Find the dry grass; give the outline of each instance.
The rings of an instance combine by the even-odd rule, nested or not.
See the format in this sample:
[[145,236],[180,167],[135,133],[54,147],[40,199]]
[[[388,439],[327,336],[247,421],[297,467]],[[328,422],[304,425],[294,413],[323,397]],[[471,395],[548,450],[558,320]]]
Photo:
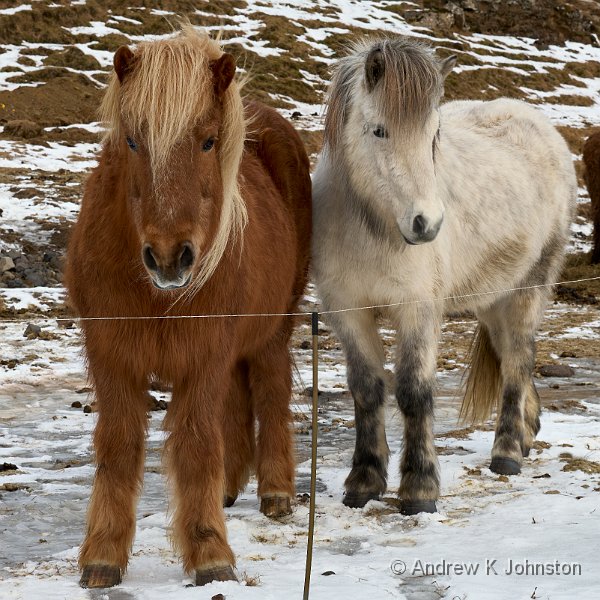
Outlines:
[[550,96],[532,100],[530,98],[529,102],[535,104],[551,104],[555,105],[578,106],[586,107],[595,105],[594,99],[588,96],[574,95],[561,94],[563,95]]
[[127,36],[120,34],[111,33],[101,37],[96,41],[91,44],[90,47],[95,50],[102,50],[114,52],[121,46],[130,44],[130,40]]
[[193,4],[194,8],[203,12],[208,12],[217,15],[236,15],[236,9],[242,9],[248,6],[247,2],[244,0],[197,0],[194,2],[189,2],[186,4]]
[[65,50],[53,53],[44,59],[43,64],[49,66],[67,67],[69,68],[81,70],[99,70],[101,67],[99,63],[94,57],[84,53],[78,47],[70,47]]
[[315,131],[297,130],[303,142],[309,157],[315,157],[320,152],[323,142],[323,131]]
[[256,587],[260,585],[261,583],[260,576],[257,575],[253,576],[249,575],[245,570],[241,575],[241,579],[245,584],[247,586],[252,587]]
[[[590,253],[572,253],[567,256],[565,265],[560,276],[560,281],[574,280],[587,278],[600,277],[600,264],[594,265],[590,264]],[[600,280],[595,281],[573,284],[564,287],[597,296],[600,300]]]
[[583,459],[569,457],[565,457],[560,460],[566,463],[561,471],[581,471],[587,474],[600,474],[600,465],[599,463]]
[[[527,88],[546,92],[553,91],[563,85],[570,85],[584,88],[586,84],[572,77],[573,69],[568,66],[565,70],[551,67],[544,73],[533,72],[529,73],[519,73],[499,67],[489,67],[457,73],[451,73],[446,82],[446,98],[451,99],[479,99],[488,100],[502,97],[527,98],[522,88]],[[571,94],[545,99],[540,101],[554,103],[556,98],[556,103],[585,106],[591,105],[589,98]],[[521,68],[528,65],[517,65]]]
[[600,126],[595,126],[579,128],[572,127],[558,126],[557,128],[569,146],[572,152],[577,155],[581,155],[583,151],[583,146],[586,139],[596,132],[600,131]]
[[[272,96],[277,95],[289,97],[295,100],[311,104],[317,104],[323,101],[323,91],[305,82],[300,70],[305,69],[306,65],[294,61],[288,56],[273,56],[266,58],[252,53],[241,51],[239,47],[226,46],[227,50],[238,56],[243,55],[246,59],[246,68],[249,72],[251,78],[244,88],[244,93],[249,97],[266,103],[272,106],[283,108],[290,108],[294,106],[281,100],[277,100]],[[238,59],[238,64],[244,64],[243,58]]]

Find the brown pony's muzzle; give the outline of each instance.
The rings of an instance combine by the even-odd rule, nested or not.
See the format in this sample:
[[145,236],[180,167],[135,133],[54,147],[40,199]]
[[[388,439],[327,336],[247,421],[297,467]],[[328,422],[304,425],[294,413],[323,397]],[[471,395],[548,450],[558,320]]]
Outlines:
[[174,246],[165,247],[161,244],[144,243],[142,251],[142,259],[154,286],[162,290],[171,290],[186,287],[192,279],[192,270],[195,260],[195,250],[190,242],[186,241]]

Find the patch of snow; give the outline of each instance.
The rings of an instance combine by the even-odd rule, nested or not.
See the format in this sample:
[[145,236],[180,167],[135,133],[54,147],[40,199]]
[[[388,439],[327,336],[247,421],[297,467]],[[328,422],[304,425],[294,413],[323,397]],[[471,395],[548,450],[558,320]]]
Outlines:
[[14,7],[0,9],[0,15],[12,15],[24,11],[28,11],[32,10],[32,4],[21,4]]
[[48,142],[48,147],[5,140],[0,140],[0,168],[17,168],[38,169],[44,171],[56,171],[60,169],[65,169],[77,172],[90,170],[96,164],[95,155],[98,149],[98,144],[82,143],[71,146],[64,145],[54,142]]
[[64,27],[64,29],[75,35],[93,35],[101,37],[110,34],[123,34],[120,30],[106,26],[102,21],[91,21],[88,26]]

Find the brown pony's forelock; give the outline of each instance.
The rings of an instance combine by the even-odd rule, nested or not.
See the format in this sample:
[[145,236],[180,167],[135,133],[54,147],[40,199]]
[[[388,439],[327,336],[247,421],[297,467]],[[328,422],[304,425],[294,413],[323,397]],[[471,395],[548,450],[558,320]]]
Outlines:
[[393,130],[412,128],[421,124],[439,102],[443,89],[443,79],[440,73],[440,62],[429,45],[406,37],[376,38],[368,38],[358,42],[352,46],[348,55],[340,60],[334,72],[327,100],[328,107],[325,122],[324,142],[329,150],[335,152],[341,140],[349,109],[358,86],[365,83],[365,65],[368,57],[373,50],[380,49],[385,68],[381,79],[373,90],[379,111],[386,118],[386,126]]
[[[106,128],[104,144],[116,144],[124,138],[123,121],[134,133],[143,131],[148,148],[155,186],[160,186],[170,152],[186,133],[208,112],[215,101],[210,63],[224,54],[219,43],[202,30],[198,30],[188,23],[183,23],[178,34],[163,40],[140,43],[134,50],[134,65],[122,84],[113,71],[100,110],[100,117]],[[200,271],[193,284],[195,290],[200,289],[215,270],[232,237],[241,236],[247,222],[247,211],[238,186],[238,174],[246,132],[246,125],[240,92],[241,84],[234,80],[225,92],[223,98],[223,120],[220,132],[219,157],[223,194],[219,226],[210,251],[205,254]]]

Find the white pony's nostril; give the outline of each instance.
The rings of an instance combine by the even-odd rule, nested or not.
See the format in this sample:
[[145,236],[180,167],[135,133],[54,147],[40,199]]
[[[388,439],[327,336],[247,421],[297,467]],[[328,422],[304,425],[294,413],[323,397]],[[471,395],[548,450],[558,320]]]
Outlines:
[[414,219],[413,224],[413,231],[416,235],[421,236],[426,232],[427,226],[427,222],[425,218],[421,215],[417,215]]

